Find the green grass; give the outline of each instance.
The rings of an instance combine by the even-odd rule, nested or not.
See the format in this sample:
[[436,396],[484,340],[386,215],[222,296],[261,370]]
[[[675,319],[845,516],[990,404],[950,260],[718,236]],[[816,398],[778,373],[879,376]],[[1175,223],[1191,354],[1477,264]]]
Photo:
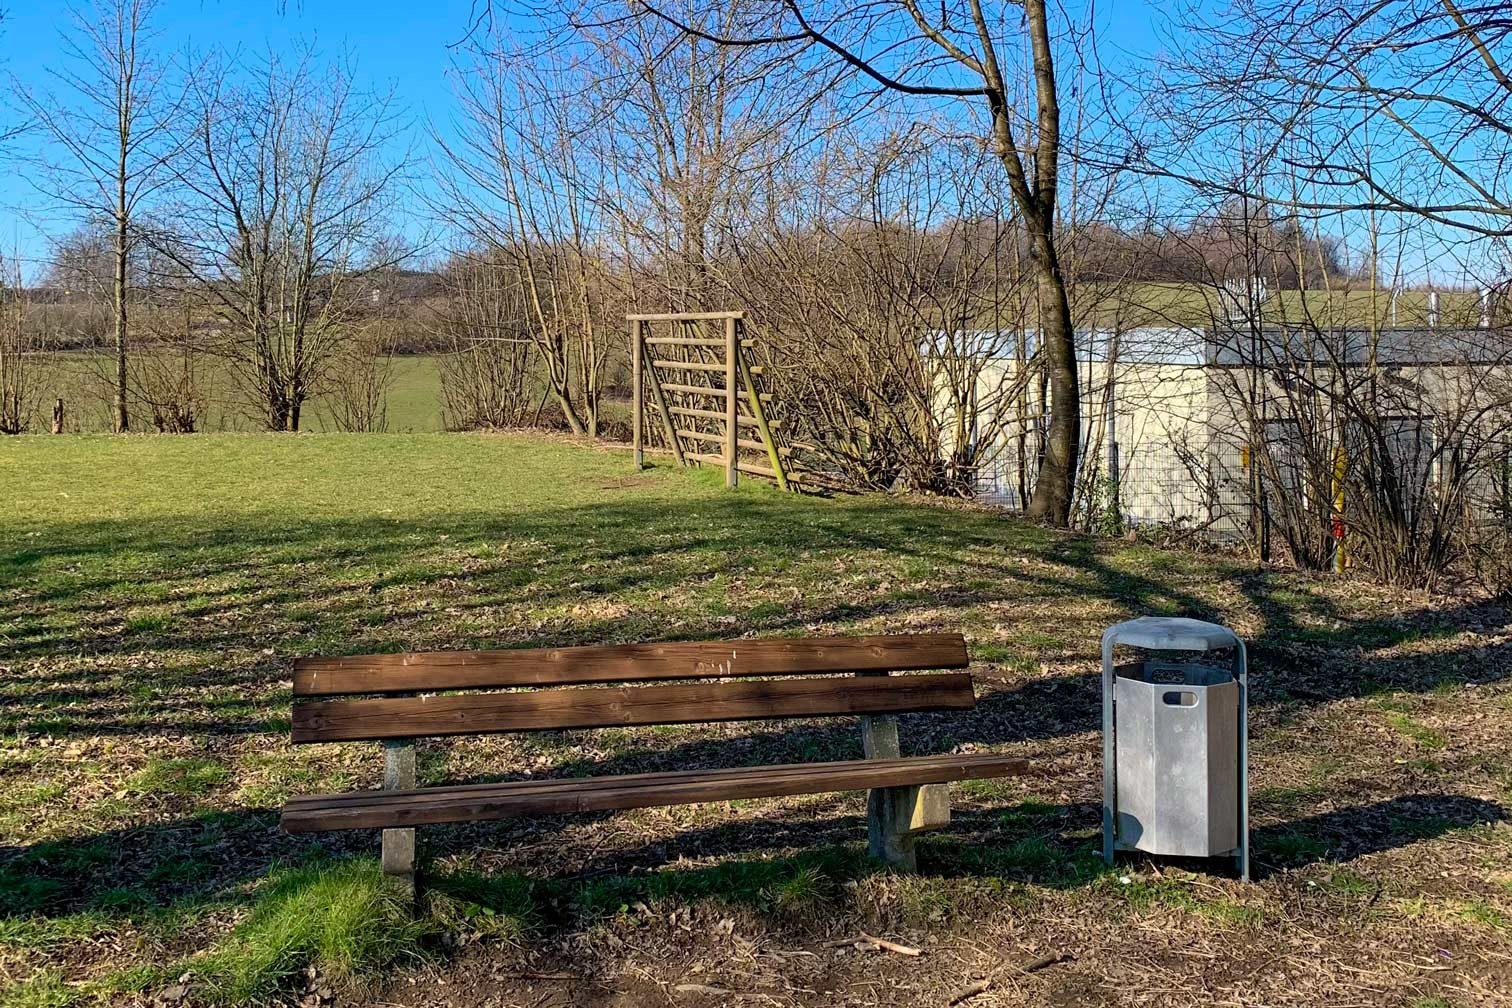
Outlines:
[[[996,515],[875,495],[821,499],[781,494],[753,479],[728,492],[718,471],[631,468],[627,451],[524,436],[215,434],[191,437],[44,436],[0,439],[0,977],[0,1004],[58,1004],[160,985],[190,971],[204,999],[255,1000],[284,990],[305,965],[356,981],[430,952],[432,932],[462,932],[514,941],[571,928],[608,926],[641,905],[706,903],[784,922],[879,919],[924,927],[1054,903],[1059,920],[1132,908],[1097,855],[1095,797],[1075,774],[961,784],[956,822],[919,842],[924,878],[896,880],[863,855],[862,795],[626,814],[627,831],[581,822],[519,849],[507,838],[438,829],[433,898],[423,925],[400,919],[370,864],[371,834],[293,837],[278,832],[276,808],[291,795],[376,787],[381,766],[373,746],[290,746],[288,668],[299,655],[907,630],[965,631],[977,663],[979,708],[905,718],[908,751],[1001,750],[1095,767],[1096,645],[1105,625],[1141,612],[1178,611],[1250,627],[1270,643],[1268,680],[1283,694],[1299,620],[1347,624],[1349,632],[1309,636],[1306,653],[1342,696],[1361,695],[1375,676],[1405,697],[1404,674],[1361,659],[1359,639],[1387,648],[1418,625],[1394,611],[1377,618],[1354,591],[1221,557],[1183,555],[1049,531]],[[519,769],[581,775],[703,765],[853,758],[860,753],[854,723],[802,721],[440,741],[422,747],[423,780],[486,779]],[[1271,820],[1352,804],[1347,776],[1377,772],[1396,755],[1312,735],[1341,729],[1321,703],[1299,729],[1268,715],[1256,751],[1298,753],[1297,771],[1317,788],[1258,783],[1256,809]],[[1258,855],[1281,874],[1312,871],[1327,830],[1275,831]],[[1253,924],[1262,901],[1227,904],[1184,888],[1182,912],[1200,923]],[[1409,806],[1369,821],[1427,841],[1457,823]],[[1491,760],[1451,793],[1508,786],[1504,767]],[[1413,767],[1413,788],[1437,794],[1451,785],[1428,763]],[[1484,694],[1433,697],[1434,716],[1451,731],[1450,708]],[[693,867],[671,864],[672,838],[689,847]]]
[[1423,747],[1432,750],[1444,749],[1449,741],[1442,732],[1422,724],[1401,711],[1388,711],[1386,715],[1387,723],[1400,734],[1412,740]]
[[231,769],[218,761],[202,758],[182,758],[178,759],[154,759],[131,778],[129,785],[132,789],[145,794],[192,795],[203,794],[226,783],[231,777]]
[[246,919],[236,926],[225,943],[187,964],[196,981],[197,996],[207,1002],[236,1004],[266,999],[307,966],[314,966],[322,975],[338,983],[359,981],[396,962],[422,955],[422,942],[433,926],[423,918],[415,918],[399,894],[386,882],[374,861],[362,861],[290,869],[274,875]]

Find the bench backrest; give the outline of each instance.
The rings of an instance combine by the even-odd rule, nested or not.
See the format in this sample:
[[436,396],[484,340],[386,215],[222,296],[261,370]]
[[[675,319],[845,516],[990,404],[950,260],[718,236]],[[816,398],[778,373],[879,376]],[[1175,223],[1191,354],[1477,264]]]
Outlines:
[[[958,633],[684,642],[526,650],[415,653],[300,659],[294,667],[293,742],[320,742],[860,714],[884,714],[973,707],[974,695],[968,672],[888,677],[887,672],[966,668],[968,661],[964,640]],[[505,690],[437,695],[382,696],[457,690]],[[604,686],[659,681],[664,685]]]

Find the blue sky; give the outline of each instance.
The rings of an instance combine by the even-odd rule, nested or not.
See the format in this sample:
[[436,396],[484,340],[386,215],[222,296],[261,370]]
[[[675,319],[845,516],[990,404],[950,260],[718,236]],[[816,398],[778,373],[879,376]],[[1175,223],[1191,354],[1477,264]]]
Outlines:
[[[415,146],[424,159],[424,122],[435,121],[443,130],[452,110],[451,69],[459,53],[453,46],[464,36],[473,8],[472,0],[164,0],[156,16],[161,50],[173,53],[216,46],[253,53],[284,51],[311,42],[325,55],[350,54],[360,82],[380,90],[392,86],[415,126],[410,134],[395,141]],[[6,19],[0,26],[0,75],[13,76],[25,87],[46,90],[51,84],[48,71],[64,57],[59,32],[71,23],[67,5],[40,0],[0,1]],[[32,267],[47,255],[47,235],[66,232],[74,222],[47,212],[46,201],[27,180],[28,167],[12,159],[0,162],[0,252],[8,259],[17,254]],[[1159,44],[1158,21],[1162,4],[1104,0],[1094,8],[1104,60],[1127,64],[1149,55]],[[1088,0],[1068,0],[1067,12],[1084,17]],[[517,28],[529,30],[528,19],[515,15]],[[15,146],[27,148],[26,138]]]

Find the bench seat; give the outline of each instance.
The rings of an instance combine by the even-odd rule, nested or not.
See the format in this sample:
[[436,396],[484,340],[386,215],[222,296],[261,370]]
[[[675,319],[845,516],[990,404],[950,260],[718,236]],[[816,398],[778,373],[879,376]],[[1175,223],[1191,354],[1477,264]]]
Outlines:
[[401,790],[308,796],[291,799],[282,812],[281,827],[291,833],[364,828],[399,828],[536,815],[615,810],[853,790],[948,783],[953,781],[1018,775],[1028,772],[1025,761],[987,754],[969,754],[694,770],[574,779],[543,779]]
[[[381,742],[384,754],[383,790],[291,798],[282,812],[282,828],[291,833],[354,829],[382,830],[382,871],[415,892],[417,828],[440,824],[860,790],[868,790],[868,850],[901,871],[916,870],[914,836],[949,823],[948,785],[956,781],[1029,773],[1027,762],[991,754],[902,756],[897,716],[935,711],[969,711],[976,703],[965,640],[960,634],[929,634],[656,642],[539,649],[406,653],[302,658],[294,666],[290,738],[294,743]],[[810,718],[857,717],[862,760],[772,766],[711,768],[591,778],[539,779],[417,788],[416,740],[451,736]]]

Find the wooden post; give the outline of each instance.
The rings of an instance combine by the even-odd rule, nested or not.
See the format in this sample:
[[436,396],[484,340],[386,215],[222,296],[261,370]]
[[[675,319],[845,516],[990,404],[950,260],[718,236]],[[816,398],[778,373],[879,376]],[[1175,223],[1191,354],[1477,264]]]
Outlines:
[[725,368],[726,378],[726,428],[725,451],[726,487],[736,487],[738,480],[738,395],[737,388],[738,380],[739,352],[736,319],[728,316],[724,321],[726,352]]
[[[398,882],[412,901],[416,895],[416,832],[414,827],[382,830],[381,864],[383,873]],[[384,790],[407,790],[416,787],[416,766],[415,747],[412,739],[384,740],[385,767],[384,772]]]
[[[919,833],[947,825],[950,821],[948,784],[873,788],[868,794],[868,838],[870,854],[904,872],[917,872],[915,836]],[[893,759],[901,757],[897,718],[893,716],[862,717],[863,753],[867,759]]]
[[761,438],[766,447],[778,487],[785,492],[790,488],[781,457],[757,389],[749,364],[741,351],[739,360],[741,373],[744,385]]
[[51,431],[54,435],[63,433],[64,416],[64,400],[60,397],[57,398],[52,411],[52,422]]
[[633,399],[633,416],[632,420],[634,464],[638,471],[644,468],[643,436],[644,382],[642,372],[644,323],[639,320],[631,322]]
[[687,462],[670,413],[667,402],[653,358],[650,367],[643,369],[649,381],[654,401],[662,418],[664,430],[670,447],[679,466],[686,466]]

